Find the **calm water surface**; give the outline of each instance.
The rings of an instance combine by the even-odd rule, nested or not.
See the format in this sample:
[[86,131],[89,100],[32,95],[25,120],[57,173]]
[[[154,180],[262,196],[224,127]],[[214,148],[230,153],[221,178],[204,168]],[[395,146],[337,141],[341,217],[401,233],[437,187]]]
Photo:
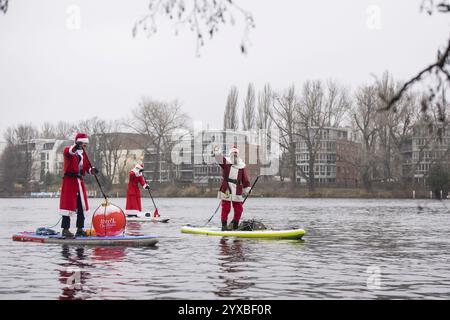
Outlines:
[[[345,299],[361,299],[450,298],[450,202],[415,200],[295,199],[248,199],[244,217],[262,219],[266,225],[278,229],[296,227],[304,228],[307,233],[303,241],[242,239],[183,234],[178,230],[185,224],[203,224],[212,214],[217,205],[217,199],[167,199],[157,199],[161,215],[172,219],[168,224],[146,223],[128,224],[128,232],[160,235],[160,243],[154,248],[106,247],[85,247],[13,242],[10,235],[19,231],[32,231],[41,226],[51,226],[58,221],[58,199],[0,199],[1,216],[0,225],[0,299]],[[69,286],[67,280],[75,274],[80,275],[81,285]],[[90,206],[96,208],[101,199],[90,199]],[[151,199],[143,199],[143,206],[152,208]],[[124,207],[125,199],[113,199],[114,203]],[[218,213],[212,222],[218,226],[220,217]]]

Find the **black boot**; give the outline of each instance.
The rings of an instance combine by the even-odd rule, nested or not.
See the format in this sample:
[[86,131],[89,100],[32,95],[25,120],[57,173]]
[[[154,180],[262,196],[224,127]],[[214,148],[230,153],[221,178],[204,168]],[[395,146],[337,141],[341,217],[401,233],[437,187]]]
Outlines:
[[237,230],[239,225],[239,221],[237,221],[233,220],[232,223],[232,230]]
[[78,228],[76,233],[75,236],[78,237],[87,237],[87,233],[81,228]]
[[65,228],[65,230],[64,228],[61,235],[64,237],[73,238],[74,236],[74,234],[70,232],[70,230]]
[[227,226],[227,221],[222,221],[222,231],[229,231],[228,227]]

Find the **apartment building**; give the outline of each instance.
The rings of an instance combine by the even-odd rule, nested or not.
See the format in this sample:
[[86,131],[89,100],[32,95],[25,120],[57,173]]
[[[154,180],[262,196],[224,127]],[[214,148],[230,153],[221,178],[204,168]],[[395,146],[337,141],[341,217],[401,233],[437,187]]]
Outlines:
[[[317,183],[333,183],[346,186],[350,186],[356,184],[359,178],[356,166],[357,159],[359,155],[360,145],[356,140],[356,137],[350,128],[342,128],[327,127],[320,129],[321,132],[316,136],[320,137],[320,144],[316,156],[314,166],[315,178]],[[296,147],[296,157],[297,167],[302,169],[308,175],[310,170],[309,165],[310,154],[308,150],[306,141],[297,136]],[[297,170],[297,182],[306,183],[306,179],[300,174],[300,170]],[[320,130],[317,128],[311,128],[311,130]]]

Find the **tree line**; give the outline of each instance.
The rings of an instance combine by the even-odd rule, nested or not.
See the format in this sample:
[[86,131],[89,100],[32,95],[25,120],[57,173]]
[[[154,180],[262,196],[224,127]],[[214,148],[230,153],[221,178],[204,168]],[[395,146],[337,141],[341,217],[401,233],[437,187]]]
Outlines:
[[[359,173],[362,186],[369,192],[375,182],[383,181],[411,183],[404,178],[402,148],[419,124],[425,128],[423,150],[429,150],[431,146],[441,147],[445,139],[445,131],[431,128],[437,125],[445,130],[446,126],[440,114],[433,113],[433,108],[423,108],[425,93],[408,91],[387,111],[386,106],[402,85],[387,72],[371,83],[361,85],[353,90],[333,80],[308,80],[299,86],[294,84],[282,90],[276,90],[268,83],[258,92],[250,82],[243,98],[241,111],[238,87],[232,86],[226,98],[223,119],[223,130],[248,130],[265,129],[270,143],[278,143],[283,151],[280,161],[281,167],[279,174],[281,178],[288,177],[293,185],[297,185],[297,176],[304,178],[310,191],[315,192],[317,185],[315,170],[307,170],[298,164],[296,145],[301,140],[306,148],[308,168],[314,168],[326,137],[323,128],[349,127],[360,144],[360,152],[356,155],[342,155],[341,161],[348,162]],[[100,170],[106,190],[110,190],[118,176],[120,185],[126,182],[130,163],[118,161],[131,156],[130,140],[122,138],[124,132],[134,134],[140,150],[152,150],[152,160],[146,169],[153,172],[152,180],[157,182],[161,163],[171,164],[171,149],[178,142],[171,139],[173,133],[180,129],[190,129],[190,118],[182,109],[178,101],[161,101],[149,98],[142,98],[138,106],[132,110],[128,119],[107,121],[95,117],[74,123],[62,121],[55,124],[48,122],[37,128],[31,124],[21,124],[6,129],[3,135],[7,145],[2,155],[0,166],[3,193],[12,195],[19,185],[23,192],[30,192],[33,188],[31,178],[36,165],[34,152],[28,142],[34,138],[72,140],[76,132],[86,132],[90,138],[88,150],[91,160]],[[446,168],[445,161],[449,157],[447,152],[434,159],[437,168]],[[58,177],[50,176],[39,182],[48,185],[57,184]],[[446,93],[442,90],[440,102],[448,109],[448,104],[445,100]],[[270,141],[276,129],[278,141]],[[415,160],[417,164],[423,160],[422,156]],[[406,175],[411,179],[413,171]]]
[[[127,182],[129,169],[135,162],[142,161],[142,157],[131,157],[131,142],[141,150],[153,149],[158,156],[154,164],[154,173],[153,180],[156,181],[159,170],[159,160],[171,160],[166,158],[174,143],[169,138],[175,130],[189,128],[189,116],[181,110],[181,105],[176,101],[165,102],[149,98],[143,98],[127,119],[107,121],[96,117],[76,122],[61,121],[55,124],[46,121],[39,129],[32,124],[21,124],[7,128],[3,135],[6,145],[0,160],[1,184],[1,192],[6,195],[14,195],[17,190],[27,193],[40,188],[39,183],[47,187],[51,185],[58,185],[60,177],[49,174],[42,181],[33,181],[32,177],[38,167],[39,155],[31,142],[35,139],[51,139],[68,140],[64,146],[74,143],[73,138],[78,131],[88,134],[90,142],[87,149],[90,160],[100,171],[99,175],[106,191],[111,190],[115,180],[119,179],[118,183],[123,184]],[[134,133],[131,137],[123,133]],[[87,177],[87,183],[92,182]]]
[[[260,92],[256,93],[254,85],[250,83],[243,98],[241,117],[241,124],[239,120],[239,93],[237,87],[231,87],[225,104],[223,128],[237,130],[267,129],[269,133],[277,130],[280,145],[283,151],[281,159],[282,168],[286,166],[291,183],[295,186],[298,174],[306,180],[309,190],[314,193],[316,186],[316,170],[304,170],[303,166],[298,165],[296,144],[301,141],[305,144],[308,156],[308,168],[314,168],[318,155],[321,150],[322,142],[326,140],[324,128],[333,128],[348,127],[361,145],[359,155],[341,155],[341,161],[347,162],[359,172],[362,185],[367,191],[371,191],[374,182],[399,182],[412,183],[415,166],[425,159],[421,156],[410,167],[411,172],[405,173],[402,167],[403,162],[402,149],[411,137],[418,126],[428,128],[423,136],[426,141],[421,147],[420,156],[425,150],[442,148],[443,143],[447,151],[449,146],[444,134],[447,127],[446,117],[441,112],[447,112],[449,105],[446,99],[446,92],[443,88],[436,100],[440,108],[429,108],[430,100],[426,92],[408,91],[397,98],[396,94],[404,84],[396,80],[386,71],[380,78],[376,78],[370,83],[361,85],[353,90],[333,80],[308,80],[299,87],[293,84],[282,90],[273,90],[268,83]],[[449,156],[448,151],[432,160],[442,171],[448,164]],[[397,100],[392,104],[394,96]],[[436,131],[431,129],[437,125]]]

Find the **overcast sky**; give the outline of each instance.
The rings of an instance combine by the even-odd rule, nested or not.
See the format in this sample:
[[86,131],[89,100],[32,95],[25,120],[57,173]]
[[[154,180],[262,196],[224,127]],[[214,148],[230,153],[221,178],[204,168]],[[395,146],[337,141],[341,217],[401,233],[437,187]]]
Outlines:
[[[336,79],[354,89],[358,85],[372,81],[372,74],[379,75],[386,70],[392,71],[396,79],[407,79],[435,59],[437,49],[445,44],[450,30],[448,15],[437,14],[431,17],[419,11],[421,0],[351,1],[325,0],[321,1],[299,0],[235,0],[244,8],[252,12],[257,26],[250,33],[251,46],[247,55],[241,54],[239,49],[243,25],[221,27],[218,35],[201,49],[201,57],[196,57],[195,37],[187,28],[175,37],[173,28],[161,16],[158,34],[149,38],[142,34],[132,38],[132,28],[136,20],[146,13],[149,0],[130,1],[116,0],[10,0],[9,9],[6,15],[0,14],[0,131],[22,122],[29,122],[39,126],[45,121],[72,121],[97,116],[104,119],[117,119],[127,117],[143,96],[164,100],[178,99],[192,119],[209,123],[211,127],[221,128],[223,111],[229,89],[233,85],[239,86],[241,107],[247,84],[252,81],[259,91],[267,81],[278,91],[294,83],[299,86],[307,79]],[[80,11],[80,29],[69,28],[74,4]]]

